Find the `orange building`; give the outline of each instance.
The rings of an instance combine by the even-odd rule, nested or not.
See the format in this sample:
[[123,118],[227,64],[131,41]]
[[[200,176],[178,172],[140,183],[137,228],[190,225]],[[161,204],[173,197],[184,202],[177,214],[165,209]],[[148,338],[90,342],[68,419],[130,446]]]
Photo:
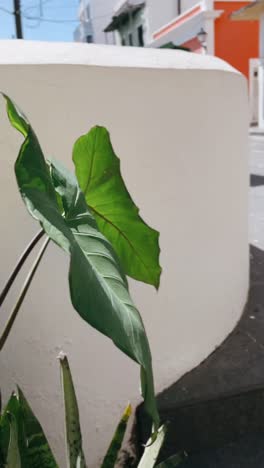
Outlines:
[[258,127],[262,134],[263,133],[264,127],[264,52],[264,0],[256,0],[232,13],[231,18],[232,21],[239,25],[244,24],[248,25],[258,21],[259,27],[259,44],[258,51],[250,57],[250,65],[249,88],[250,118],[251,126]]
[[[188,6],[188,8],[182,8],[180,14],[171,21],[152,34],[153,41],[149,44],[153,47],[160,47],[167,43],[172,43],[178,46],[188,47],[192,52],[203,53],[206,51],[210,54],[225,60],[249,78],[249,59],[253,57],[259,57],[259,23],[257,20],[240,22],[231,21],[230,17],[233,12],[250,4],[251,2],[233,0],[215,1],[207,0],[197,3],[191,0],[187,3],[182,0],[184,6]],[[199,39],[201,30],[206,33],[206,38]]]

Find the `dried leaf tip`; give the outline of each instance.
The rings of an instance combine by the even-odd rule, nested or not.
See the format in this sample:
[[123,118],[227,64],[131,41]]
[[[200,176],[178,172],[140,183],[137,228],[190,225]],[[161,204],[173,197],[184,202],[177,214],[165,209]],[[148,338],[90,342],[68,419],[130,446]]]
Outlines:
[[65,352],[61,350],[58,355],[57,358],[58,360],[62,361],[67,357],[66,353],[63,353]]

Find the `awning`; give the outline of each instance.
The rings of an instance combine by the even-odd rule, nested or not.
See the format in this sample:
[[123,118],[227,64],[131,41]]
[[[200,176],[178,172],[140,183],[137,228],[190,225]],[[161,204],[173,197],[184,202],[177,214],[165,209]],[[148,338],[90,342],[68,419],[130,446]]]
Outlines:
[[117,30],[123,24],[129,21],[130,15],[134,15],[133,16],[143,8],[145,4],[145,2],[140,1],[138,2],[133,2],[133,4],[129,3],[131,2],[126,2],[120,10],[119,9],[120,12],[113,16],[111,21],[109,25],[104,29],[104,32],[109,32]]
[[230,18],[235,21],[257,20],[259,20],[260,16],[264,13],[264,0],[257,0],[246,6],[234,12],[230,15]]

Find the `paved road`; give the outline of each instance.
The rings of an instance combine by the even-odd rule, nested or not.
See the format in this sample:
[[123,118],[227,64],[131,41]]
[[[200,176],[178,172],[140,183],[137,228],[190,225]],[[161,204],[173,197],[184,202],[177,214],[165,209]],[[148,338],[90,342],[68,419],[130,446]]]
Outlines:
[[250,165],[250,170],[251,174],[255,174],[264,176],[264,135],[262,136],[251,136],[250,139],[250,148],[251,152]]
[[250,136],[250,163],[251,185],[249,197],[249,233],[250,243],[264,250],[264,136]]

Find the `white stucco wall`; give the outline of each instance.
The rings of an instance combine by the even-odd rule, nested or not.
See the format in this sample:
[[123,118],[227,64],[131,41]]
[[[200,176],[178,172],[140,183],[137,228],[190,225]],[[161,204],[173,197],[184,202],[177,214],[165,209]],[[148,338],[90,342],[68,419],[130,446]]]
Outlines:
[[[80,45],[0,41],[0,88],[17,102],[31,121],[46,154],[55,156],[71,168],[71,148],[75,139],[95,124],[105,125],[110,131],[114,146],[121,159],[122,171],[133,198],[140,207],[143,218],[161,232],[161,261],[163,273],[159,292],[148,286],[131,281],[131,292],[143,316],[152,349],[157,391],[162,390],[198,364],[222,342],[239,319],[246,300],[248,285],[247,178],[248,142],[247,138],[248,114],[245,79],[226,64],[213,57],[194,55],[178,51]],[[58,458],[60,467],[64,467],[62,406],[58,363],[55,358],[61,349],[68,353],[80,406],[84,443],[90,468],[98,468],[100,455],[104,453],[122,409],[130,399],[134,406],[139,402],[139,368],[115,348],[110,341],[86,325],[72,309],[69,298],[67,280],[68,257],[55,246],[51,245],[42,263],[7,344],[0,357],[1,386],[5,398],[16,382],[21,386],[41,421]],[[29,217],[17,191],[12,167],[22,138],[8,125],[2,101],[0,115],[1,192],[0,203],[1,214],[0,249],[1,262],[0,285],[4,284],[8,274],[25,245],[39,226]],[[1,313],[1,327],[8,311],[6,306]],[[7,305],[11,305],[15,298],[13,291]]]

